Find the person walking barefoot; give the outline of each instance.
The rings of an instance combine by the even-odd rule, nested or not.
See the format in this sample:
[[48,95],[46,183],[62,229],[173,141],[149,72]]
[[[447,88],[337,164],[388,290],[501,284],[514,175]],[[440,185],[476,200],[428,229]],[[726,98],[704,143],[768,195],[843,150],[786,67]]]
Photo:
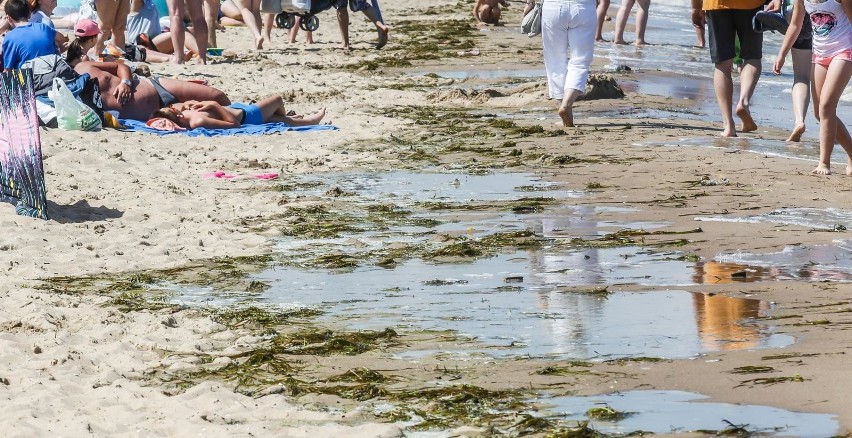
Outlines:
[[[574,127],[573,103],[584,93],[591,63],[593,58],[596,26],[596,6],[594,0],[545,0],[542,6],[542,29],[544,61],[547,75],[549,97],[560,100],[558,113],[565,127]],[[530,0],[528,0],[527,13],[531,9]]]
[[820,152],[818,166],[811,171],[812,174],[825,175],[831,174],[831,156],[835,142],[839,142],[847,154],[846,175],[852,175],[852,137],[844,123],[837,117],[837,107],[841,96],[852,76],[852,1],[839,2],[831,0],[820,3],[801,0],[795,0],[789,26],[773,67],[775,73],[780,74],[787,55],[803,27],[806,11],[810,16],[813,29],[813,50],[812,63],[813,95],[815,114],[821,123],[819,136]]
[[598,0],[596,12],[596,16],[597,20],[596,26],[595,41],[602,42],[606,42],[602,35],[602,31],[603,23],[608,20],[607,14],[610,4],[610,0]]
[[639,9],[637,12],[635,22],[635,32],[636,38],[634,44],[638,46],[647,45],[645,38],[645,34],[648,18],[648,12],[651,0],[623,0],[616,15],[615,32],[613,43],[619,45],[627,44],[623,37],[629,15],[635,3],[639,5]]

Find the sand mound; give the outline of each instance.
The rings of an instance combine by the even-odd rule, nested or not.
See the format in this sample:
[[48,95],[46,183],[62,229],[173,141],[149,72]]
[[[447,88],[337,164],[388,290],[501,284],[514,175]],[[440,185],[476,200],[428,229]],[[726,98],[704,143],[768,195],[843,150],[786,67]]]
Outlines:
[[579,100],[615,99],[623,98],[625,95],[623,91],[616,81],[612,76],[604,74],[591,74],[588,78],[585,93]]

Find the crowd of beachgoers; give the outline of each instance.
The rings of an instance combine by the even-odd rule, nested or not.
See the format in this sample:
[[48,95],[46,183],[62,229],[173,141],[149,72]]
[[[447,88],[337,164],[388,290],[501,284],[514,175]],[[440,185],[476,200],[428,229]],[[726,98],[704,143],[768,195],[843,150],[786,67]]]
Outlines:
[[[285,109],[282,97],[274,95],[249,104],[232,103],[225,93],[206,84],[203,80],[183,81],[152,74],[147,63],[207,64],[208,54],[221,54],[221,49],[216,47],[216,31],[223,25],[243,25],[252,33],[254,50],[262,49],[264,41],[271,41],[272,26],[290,28],[290,41],[295,42],[299,30],[304,28],[311,43],[314,15],[326,9],[335,9],[340,29],[343,49],[349,50],[349,10],[362,13],[375,25],[378,35],[376,48],[380,49],[387,43],[389,28],[384,24],[377,2],[364,0],[321,2],[302,4],[268,4],[263,7],[273,11],[261,14],[261,4],[257,1],[227,0],[223,2],[195,0],[167,1],[165,15],[152,0],[83,0],[78,12],[61,17],[53,16],[57,0],[6,0],[3,4],[4,17],[0,29],[3,34],[2,53],[4,70],[30,69],[33,75],[34,93],[38,99],[40,121],[47,126],[56,126],[56,113],[49,92],[54,87],[54,79],[59,78],[82,103],[94,108],[102,120],[106,112],[114,116],[113,120],[128,119],[151,123],[152,127],[163,130],[179,130],[199,128],[230,128],[276,122],[294,126],[314,125],[320,123],[325,114],[324,108],[310,115],[299,115]],[[90,79],[97,82],[95,94],[82,92]]]
[[[218,26],[242,24],[250,31],[254,49],[262,49],[277,24],[290,29],[289,41],[294,43],[301,28],[310,44],[317,24],[314,14],[335,8],[343,49],[349,49],[349,11],[360,12],[377,28],[377,49],[387,44],[389,32],[376,0],[267,1],[247,0],[169,0],[159,7],[153,0],[83,0],[79,12],[62,17],[52,16],[57,0],[6,0],[3,7],[6,16],[1,26],[4,69],[11,70],[46,65],[50,68],[34,69],[37,96],[46,94],[57,76],[69,85],[92,78],[97,81],[102,101],[100,109],[120,117],[146,122],[155,118],[157,129],[227,128],[281,121],[293,126],[318,124],[325,115],[324,109],[304,116],[286,110],[280,97],[271,96],[254,104],[233,104],[223,92],[203,84],[153,76],[145,63],[169,62],[205,64],[209,53],[217,53],[216,36]],[[722,136],[731,137],[758,129],[749,109],[762,69],[763,30],[779,30],[786,34],[772,69],[779,75],[791,50],[794,68],[793,107],[795,122],[787,141],[799,141],[806,128],[805,121],[811,98],[815,116],[820,123],[820,158],[814,174],[830,174],[830,158],[835,143],[839,143],[849,156],[846,173],[852,176],[852,136],[837,115],[837,104],[852,74],[852,6],[837,2],[773,1],[693,0],[691,18],[700,48],[709,40],[713,84],[723,121]],[[542,37],[549,98],[559,101],[558,113],[565,127],[574,127],[573,105],[584,93],[596,42],[603,42],[602,31],[610,0],[552,0],[539,3],[527,0],[523,15],[534,14]],[[614,44],[626,44],[624,34],[631,9],[638,3],[634,44],[645,45],[650,0],[623,1],[615,18]],[[478,25],[500,24],[501,9],[511,5],[507,0],[475,0],[472,14]],[[739,96],[734,100],[733,71],[739,70]],[[57,29],[70,29],[71,37]],[[734,115],[742,121],[737,126]]]
[[[780,74],[788,54],[792,51],[794,78],[792,101],[795,121],[787,141],[799,142],[806,128],[805,121],[810,99],[814,101],[814,116],[820,123],[820,158],[813,174],[830,174],[830,158],[835,143],[839,143],[848,155],[846,174],[852,176],[852,139],[844,123],[837,116],[837,104],[852,75],[852,5],[835,1],[775,0],[691,0],[691,18],[699,47],[704,47],[708,39],[714,89],[723,121],[722,137],[734,137],[740,132],[752,132],[758,129],[749,108],[762,71],[763,32],[773,30],[785,35],[772,69],[775,74]],[[574,126],[573,104],[584,93],[596,42],[603,42],[602,29],[610,4],[609,0],[551,0],[540,2],[527,0],[524,15],[537,14],[543,41],[544,57],[550,98],[561,101],[558,112],[565,126]],[[626,44],[624,35],[630,10],[638,4],[635,22],[635,45],[647,45],[646,36],[650,0],[626,0],[621,2],[615,20],[613,44]],[[501,16],[501,7],[510,6],[506,0],[477,0],[472,14],[480,24],[497,23]],[[733,73],[739,71],[739,97],[734,99]],[[735,122],[734,115],[742,121],[738,126]]]

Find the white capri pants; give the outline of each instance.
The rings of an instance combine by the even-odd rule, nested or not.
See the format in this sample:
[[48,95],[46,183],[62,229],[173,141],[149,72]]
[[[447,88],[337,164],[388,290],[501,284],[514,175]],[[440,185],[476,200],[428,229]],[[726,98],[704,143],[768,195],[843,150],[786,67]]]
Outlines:
[[596,5],[594,0],[543,0],[542,11],[542,30],[544,61],[547,75],[549,96],[554,99],[562,99],[567,90],[575,89],[584,92],[594,49],[594,36],[596,28]]

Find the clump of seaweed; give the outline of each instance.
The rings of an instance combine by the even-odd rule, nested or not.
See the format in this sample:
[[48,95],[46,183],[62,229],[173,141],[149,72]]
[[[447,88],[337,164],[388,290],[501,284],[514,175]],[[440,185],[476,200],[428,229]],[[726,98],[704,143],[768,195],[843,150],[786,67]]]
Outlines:
[[746,374],[769,373],[777,371],[772,367],[768,366],[743,366],[741,367],[737,367],[730,371],[731,373],[736,374]]
[[773,385],[781,383],[792,382],[803,382],[808,380],[799,375],[794,375],[792,376],[770,377],[758,378],[741,381],[736,387],[746,386],[761,385]]
[[602,421],[607,421],[614,422],[622,420],[626,418],[633,413],[618,411],[607,405],[603,406],[598,406],[590,408],[586,412],[586,416],[591,419]]

